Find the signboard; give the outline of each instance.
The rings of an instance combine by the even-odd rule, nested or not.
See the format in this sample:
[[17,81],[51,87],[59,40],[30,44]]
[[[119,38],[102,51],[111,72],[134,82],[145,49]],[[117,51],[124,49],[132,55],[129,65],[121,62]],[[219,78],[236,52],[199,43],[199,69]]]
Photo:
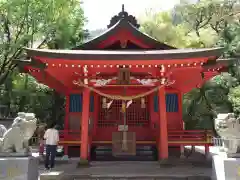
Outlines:
[[118,125],[118,131],[121,131],[119,132],[124,131],[128,131],[128,125]]

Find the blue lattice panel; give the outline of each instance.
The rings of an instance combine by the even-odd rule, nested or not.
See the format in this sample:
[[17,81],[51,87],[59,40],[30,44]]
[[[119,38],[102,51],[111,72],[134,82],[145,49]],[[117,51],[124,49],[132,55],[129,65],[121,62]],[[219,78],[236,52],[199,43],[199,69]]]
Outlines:
[[[179,107],[178,106],[178,94],[172,93],[168,94],[166,94],[166,112],[178,112]],[[154,111],[157,112],[158,112],[159,106],[158,99],[158,95],[155,95],[154,98]]]
[[[70,97],[70,101],[69,110],[70,114],[72,112],[82,112],[83,103],[83,99],[82,94],[71,94]],[[94,111],[94,96],[90,96],[90,105],[89,109],[91,113],[92,112]]]

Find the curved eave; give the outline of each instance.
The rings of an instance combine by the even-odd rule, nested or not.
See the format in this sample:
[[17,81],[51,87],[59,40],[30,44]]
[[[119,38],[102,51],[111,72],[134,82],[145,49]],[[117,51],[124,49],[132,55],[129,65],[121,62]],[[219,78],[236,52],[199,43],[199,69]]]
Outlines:
[[119,30],[120,28],[124,28],[128,30],[130,32],[136,37],[140,40],[145,43],[151,47],[154,47],[151,49],[165,50],[172,49],[176,49],[176,48],[160,42],[149,36],[141,32],[136,28],[129,22],[125,19],[121,19],[121,20],[117,22],[117,23],[102,34],[87,42],[75,48],[72,49],[76,50],[79,49],[88,50],[92,50],[96,49],[98,45],[109,37],[116,34]]
[[185,49],[163,50],[157,50],[135,51],[118,51],[96,50],[60,50],[38,49],[32,49],[26,48],[28,56],[33,57],[38,57],[67,60],[123,60],[165,60],[188,59],[208,57],[213,57],[218,58],[223,53],[223,48],[215,48],[193,49]]
[[24,72],[24,67],[29,66],[36,68],[43,69],[47,68],[45,67],[47,66],[43,63],[39,61],[35,61],[34,58],[32,58],[28,60],[20,60],[22,59],[13,60],[13,63],[17,65],[21,72]]
[[226,67],[231,66],[238,63],[239,59],[238,61],[238,58],[229,58],[227,59],[218,59],[217,58],[216,63],[220,65],[226,66],[228,66]]
[[218,58],[220,59],[210,60],[203,64],[203,67],[207,69],[210,68],[220,67],[224,69],[226,69],[231,66],[237,63],[238,59],[234,58],[222,59]]

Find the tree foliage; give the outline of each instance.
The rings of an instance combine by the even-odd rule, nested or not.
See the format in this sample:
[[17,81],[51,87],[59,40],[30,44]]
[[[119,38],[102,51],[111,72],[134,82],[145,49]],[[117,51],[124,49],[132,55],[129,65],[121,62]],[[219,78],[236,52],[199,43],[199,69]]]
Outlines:
[[83,29],[85,21],[84,14],[79,0],[60,0],[56,1],[50,0],[0,0],[0,7],[0,80],[1,92],[0,96],[1,108],[1,116],[14,116],[19,111],[28,111],[36,113],[39,118],[43,120],[59,120],[61,115],[56,115],[56,111],[60,113],[65,112],[61,109],[64,104],[64,99],[58,95],[54,91],[43,85],[38,83],[34,78],[26,74],[19,74],[19,73],[13,60],[26,59],[25,55],[23,51],[23,47],[45,48],[63,48],[65,49],[75,47],[84,39],[88,32]]
[[[183,2],[175,7],[172,12],[162,12],[151,14],[142,19],[142,31],[151,35],[157,39],[178,48],[185,48],[189,47],[194,48],[224,46],[226,50],[222,58],[237,58],[239,54],[240,46],[239,42],[240,34],[239,30],[240,26],[239,11],[239,1],[211,0],[203,0],[195,4],[188,4]],[[187,128],[192,129],[197,128],[210,129],[214,129],[214,119],[217,113],[224,113],[233,111],[238,115],[240,111],[240,95],[238,90],[240,79],[240,70],[238,65],[229,67],[229,73],[224,73],[215,77],[206,83],[201,87],[197,87],[190,92],[184,95],[183,102],[183,118],[186,123]]]
[[62,0],[55,1],[49,0],[2,0],[0,3],[0,24],[1,22],[0,31],[0,85],[4,82],[8,75],[13,71],[16,66],[12,61],[23,57],[23,47],[30,47],[37,46],[39,48],[56,41],[59,45],[61,44],[62,48],[66,48],[73,44],[75,45],[83,36],[83,29],[84,19],[83,12],[80,6],[80,1],[76,0],[72,1]]

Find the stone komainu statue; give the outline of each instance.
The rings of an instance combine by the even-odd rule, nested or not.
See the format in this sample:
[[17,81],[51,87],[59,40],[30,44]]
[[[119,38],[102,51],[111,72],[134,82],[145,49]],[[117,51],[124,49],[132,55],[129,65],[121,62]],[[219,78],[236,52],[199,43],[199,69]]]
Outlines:
[[[37,125],[37,119],[35,118],[35,114],[31,113],[29,113],[19,112],[17,117],[13,120],[13,122],[11,126],[0,138],[0,152],[12,153],[16,152],[17,153],[27,153],[29,148],[28,147],[28,142],[29,140],[33,135],[36,129]],[[2,125],[0,127],[7,129]]]
[[228,113],[226,114],[218,114],[217,118],[215,120],[215,127],[217,132],[221,137],[223,141],[223,147],[222,151],[223,151],[230,155],[230,154],[234,154],[239,153],[240,145],[240,119],[235,117],[233,113]]

